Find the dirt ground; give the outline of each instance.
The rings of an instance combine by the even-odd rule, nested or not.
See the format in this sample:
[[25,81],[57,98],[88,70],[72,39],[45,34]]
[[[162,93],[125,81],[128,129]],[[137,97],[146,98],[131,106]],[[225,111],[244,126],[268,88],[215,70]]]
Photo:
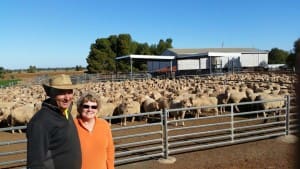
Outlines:
[[280,137],[264,140],[222,147],[180,154],[175,155],[171,156],[176,158],[176,162],[172,164],[165,164],[159,163],[157,159],[140,162],[133,163],[124,165],[116,166],[116,169],[185,169],[296,169],[297,152],[296,151],[297,144],[296,144],[293,136],[292,138],[288,137]]

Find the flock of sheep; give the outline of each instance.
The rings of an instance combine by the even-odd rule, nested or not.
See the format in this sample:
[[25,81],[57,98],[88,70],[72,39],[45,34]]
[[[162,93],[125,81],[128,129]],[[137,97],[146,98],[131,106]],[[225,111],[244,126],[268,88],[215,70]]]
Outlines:
[[[97,116],[104,117],[126,114],[133,114],[156,111],[163,109],[169,109],[191,107],[197,107],[215,105],[212,109],[198,109],[190,113],[197,118],[203,111],[207,111],[216,115],[224,113],[226,111],[224,107],[218,108],[216,105],[231,103],[238,103],[243,101],[266,100],[278,98],[282,98],[286,95],[296,95],[294,90],[295,76],[292,74],[279,74],[268,72],[266,73],[247,73],[229,74],[214,76],[181,78],[171,79],[157,79],[129,80],[118,82],[114,82],[110,81],[93,83],[84,83],[78,89],[74,91],[74,102],[72,112],[73,116],[77,115],[76,101],[83,92],[91,91],[98,94],[101,102],[101,108]],[[41,85],[30,85],[26,86],[14,86],[0,89],[0,120],[2,127],[6,126],[25,125],[40,107],[42,101],[46,98],[45,93]],[[284,106],[284,102],[262,103],[263,109],[278,108]],[[178,119],[184,119],[186,111],[177,111],[169,115],[173,118]],[[121,120],[121,125],[125,126],[127,122],[126,118]],[[240,112],[239,108],[235,106],[235,112]],[[184,125],[183,121],[180,125]]]

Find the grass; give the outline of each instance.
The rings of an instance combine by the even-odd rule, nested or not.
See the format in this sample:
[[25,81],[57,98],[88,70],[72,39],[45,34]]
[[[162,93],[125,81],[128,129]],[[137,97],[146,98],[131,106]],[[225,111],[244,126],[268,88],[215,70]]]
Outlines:
[[0,88],[2,88],[15,85],[21,80],[15,79],[11,80],[0,80]]

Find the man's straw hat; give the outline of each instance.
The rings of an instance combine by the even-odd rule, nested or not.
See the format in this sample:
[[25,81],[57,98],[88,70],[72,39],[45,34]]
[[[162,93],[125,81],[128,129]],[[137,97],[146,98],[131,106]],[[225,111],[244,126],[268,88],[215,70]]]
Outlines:
[[52,88],[60,90],[68,90],[76,88],[76,85],[73,85],[71,79],[69,75],[61,74],[59,75],[54,76],[49,79],[49,83],[47,84],[43,84],[43,86],[45,90],[47,95],[49,95],[50,89]]

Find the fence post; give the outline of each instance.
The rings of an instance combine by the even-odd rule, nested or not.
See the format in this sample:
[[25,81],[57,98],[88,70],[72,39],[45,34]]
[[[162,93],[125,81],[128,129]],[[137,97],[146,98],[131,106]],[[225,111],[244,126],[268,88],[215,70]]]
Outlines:
[[286,118],[285,116],[286,122],[286,129],[284,130],[286,130],[285,134],[288,135],[289,135],[289,120],[290,106],[290,97],[291,96],[287,95],[285,97],[286,99],[285,100],[286,104],[285,102],[286,106]]
[[168,111],[165,109],[163,109],[163,137],[164,153],[164,158],[167,159],[168,159],[168,153],[169,155],[168,146],[168,128],[167,130],[168,126],[167,121],[168,117],[167,119],[168,115]]
[[234,142],[234,108],[232,103],[231,106],[231,142]]
[[176,162],[176,158],[174,157],[169,156],[169,152],[168,137],[168,125],[167,121],[168,119],[168,115],[169,111],[165,109],[163,109],[163,115],[162,113],[163,117],[162,123],[163,131],[163,147],[165,148],[163,148],[164,157],[158,160],[160,163],[167,164],[172,164]]

